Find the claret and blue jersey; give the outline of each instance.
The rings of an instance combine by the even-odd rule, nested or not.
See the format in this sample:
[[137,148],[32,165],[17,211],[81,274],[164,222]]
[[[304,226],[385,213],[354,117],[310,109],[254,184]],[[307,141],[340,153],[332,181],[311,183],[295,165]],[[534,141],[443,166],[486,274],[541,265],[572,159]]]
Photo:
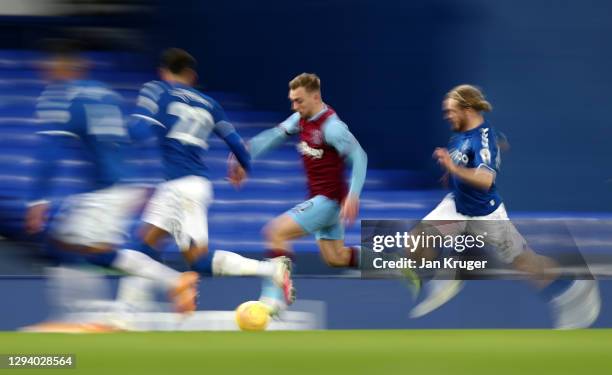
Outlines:
[[[466,168],[483,168],[495,176],[499,171],[501,159],[495,131],[485,122],[479,126],[466,132],[455,133],[449,141],[448,148],[451,158],[455,164]],[[457,211],[462,214],[469,216],[485,216],[496,210],[502,202],[501,198],[497,191],[495,180],[488,190],[484,191],[462,181],[458,178],[450,175],[450,186],[453,193]]]

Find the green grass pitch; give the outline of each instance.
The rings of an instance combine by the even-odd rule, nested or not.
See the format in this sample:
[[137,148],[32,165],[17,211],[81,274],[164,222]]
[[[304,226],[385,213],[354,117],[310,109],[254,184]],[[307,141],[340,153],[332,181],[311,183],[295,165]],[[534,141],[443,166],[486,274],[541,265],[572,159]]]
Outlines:
[[570,331],[534,330],[467,330],[337,331],[273,332],[250,333],[246,332],[132,333],[94,334],[84,335],[50,334],[0,333],[0,354],[29,353],[37,354],[66,353],[76,354],[76,369],[12,370],[0,370],[0,373],[27,374],[141,374],[145,375],[164,374],[174,375],[191,374],[197,375],[242,374],[246,375],[345,374],[412,374],[416,375],[439,374],[457,375],[552,374],[612,374],[612,330],[595,329]]

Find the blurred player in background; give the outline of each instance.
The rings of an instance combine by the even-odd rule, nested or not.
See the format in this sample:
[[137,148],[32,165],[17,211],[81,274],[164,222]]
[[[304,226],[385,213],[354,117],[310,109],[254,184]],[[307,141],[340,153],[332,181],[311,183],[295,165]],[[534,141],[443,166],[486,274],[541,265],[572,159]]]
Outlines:
[[95,173],[91,178],[91,190],[67,198],[58,214],[49,225],[50,242],[61,250],[80,254],[89,262],[153,280],[170,293],[179,312],[194,311],[198,276],[195,272],[180,273],[167,267],[138,251],[123,248],[129,219],[143,205],[146,193],[142,188],[124,183],[130,174],[122,156],[131,145],[123,115],[122,98],[102,83],[86,79],[89,63],[79,50],[80,46],[76,41],[58,40],[48,42],[51,54],[46,64],[46,75],[51,81],[37,101],[37,115],[47,128],[39,133],[41,138],[38,159],[39,166],[26,219],[26,230],[33,235],[45,229],[58,159],[77,140],[82,150],[82,159],[93,164]]
[[[268,253],[271,258],[291,254],[289,241],[310,234],[315,234],[323,260],[332,267],[359,267],[359,248],[344,246],[344,222],[353,223],[358,214],[360,194],[365,181],[367,162],[367,155],[346,125],[340,119],[333,109],[324,103],[321,96],[321,85],[319,77],[314,74],[302,73],[289,82],[289,96],[294,114],[274,128],[263,131],[249,142],[252,159],[258,158],[268,151],[280,145],[292,136],[299,135],[298,151],[301,155],[308,181],[309,199],[274,219],[266,225],[264,231]],[[230,180],[240,183],[245,173],[236,163],[230,171]],[[262,300],[279,300],[277,289],[264,287]],[[352,167],[350,187],[346,184],[344,171],[347,164]]]
[[[434,210],[423,219],[425,226],[431,226],[444,235],[460,234],[467,232],[475,235],[487,233],[487,242],[493,245],[497,256],[505,263],[510,264],[517,270],[528,274],[544,298],[551,303],[555,316],[555,327],[560,328],[581,328],[590,326],[598,316],[601,304],[597,282],[593,280],[573,280],[559,277],[555,260],[537,254],[532,250],[510,221],[495,182],[501,161],[496,131],[485,120],[482,113],[491,111],[492,107],[478,88],[470,85],[460,85],[448,92],[443,102],[444,117],[449,123],[453,132],[448,148],[437,148],[432,155],[448,175],[449,186],[451,191]],[[426,286],[427,294],[424,300],[411,311],[411,317],[420,317],[434,310],[455,296],[461,289],[462,281],[452,279],[446,280],[432,280]]]
[[[161,81],[152,81],[145,84],[139,94],[136,113],[132,115],[130,126],[132,133],[141,139],[153,131],[161,152],[165,182],[161,183],[147,205],[143,215],[144,226],[141,231],[143,252],[156,255],[162,248],[163,242],[167,237],[172,237],[192,269],[202,274],[247,276],[263,276],[283,291],[283,301],[288,304],[293,302],[293,291],[288,258],[280,258],[270,261],[260,261],[246,258],[233,252],[218,250],[209,251],[207,212],[213,198],[212,184],[208,179],[208,171],[204,161],[208,147],[208,139],[212,132],[223,139],[237,159],[241,167],[248,171],[250,167],[250,156],[236,130],[228,120],[222,107],[212,98],[193,88],[197,80],[196,60],[184,50],[173,48],[163,51],[159,71]],[[136,299],[132,296],[140,293],[143,286],[136,280],[125,280],[121,289],[127,301]]]

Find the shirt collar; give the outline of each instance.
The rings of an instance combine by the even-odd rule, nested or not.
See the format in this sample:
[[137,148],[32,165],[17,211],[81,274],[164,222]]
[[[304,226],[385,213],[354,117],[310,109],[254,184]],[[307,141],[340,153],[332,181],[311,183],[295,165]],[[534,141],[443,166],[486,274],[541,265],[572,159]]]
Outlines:
[[465,132],[461,132],[459,133],[466,134],[471,134],[477,132],[481,129],[485,127],[488,127],[486,120],[481,123],[481,124],[474,128],[466,131]]
[[308,119],[308,121],[314,121],[316,120],[325,113],[328,109],[327,105],[324,104],[324,105],[323,109]]

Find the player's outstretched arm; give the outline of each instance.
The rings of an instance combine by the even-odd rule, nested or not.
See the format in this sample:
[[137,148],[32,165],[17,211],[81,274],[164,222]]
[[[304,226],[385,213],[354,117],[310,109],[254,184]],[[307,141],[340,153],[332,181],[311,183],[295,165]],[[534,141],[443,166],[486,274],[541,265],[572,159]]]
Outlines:
[[237,132],[234,131],[224,135],[222,137],[230,149],[231,152],[228,158],[227,166],[228,170],[228,180],[236,189],[240,188],[246,179],[251,167],[251,156],[242,139]]
[[[215,131],[224,141],[227,144],[236,160],[246,172],[250,171],[251,165],[251,154],[247,149],[243,140],[236,131],[234,127],[229,122],[221,121],[215,125]],[[231,158],[230,161],[235,159]]]
[[249,145],[253,159],[257,159],[264,155],[264,154],[280,145],[285,142],[289,135],[283,129],[279,127],[275,127],[261,132],[254,137],[249,141]]
[[258,159],[267,152],[281,145],[291,136],[299,132],[299,120],[300,118],[299,113],[295,113],[277,126],[273,128],[262,131],[250,140],[249,144],[249,148],[253,159]]
[[471,185],[476,188],[487,191],[491,188],[495,178],[495,174],[486,167],[471,168],[467,168],[456,165],[452,160],[446,148],[436,148],[433,154],[433,158],[449,173],[457,177],[466,183]]

